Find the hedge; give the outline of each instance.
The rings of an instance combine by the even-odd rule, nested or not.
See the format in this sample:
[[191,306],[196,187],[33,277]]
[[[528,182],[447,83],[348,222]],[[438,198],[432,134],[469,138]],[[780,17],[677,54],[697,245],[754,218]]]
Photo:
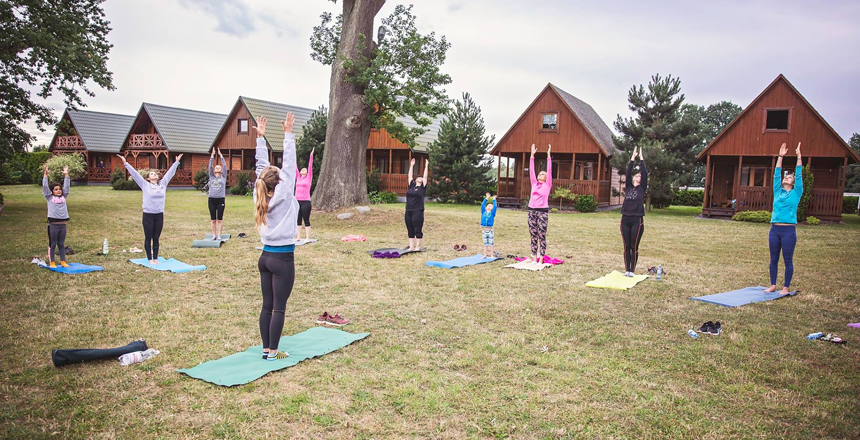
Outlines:
[[704,197],[704,190],[678,190],[675,194],[672,205],[679,206],[687,206],[700,207],[703,205]]
[[732,220],[737,221],[767,223],[771,222],[771,212],[767,211],[741,211],[733,215]]
[[843,205],[842,214],[856,214],[858,210],[858,200],[860,197],[854,196],[843,196]]

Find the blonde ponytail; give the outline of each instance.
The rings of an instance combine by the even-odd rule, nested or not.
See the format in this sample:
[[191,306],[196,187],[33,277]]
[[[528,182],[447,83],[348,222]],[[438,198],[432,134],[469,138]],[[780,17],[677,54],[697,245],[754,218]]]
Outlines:
[[262,224],[267,226],[266,216],[268,215],[269,202],[274,193],[274,189],[279,182],[279,168],[270,166],[263,171],[257,179],[255,183],[255,192],[256,196],[255,209],[255,223],[258,230]]

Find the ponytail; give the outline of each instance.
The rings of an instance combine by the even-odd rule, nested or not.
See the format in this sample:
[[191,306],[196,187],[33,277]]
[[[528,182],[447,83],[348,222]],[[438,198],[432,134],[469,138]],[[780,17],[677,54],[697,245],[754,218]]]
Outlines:
[[279,182],[279,172],[278,168],[270,166],[264,170],[257,179],[255,183],[255,187],[254,191],[256,195],[255,208],[255,224],[258,229],[263,225],[267,225],[266,217],[268,213],[269,202],[274,193],[274,189]]

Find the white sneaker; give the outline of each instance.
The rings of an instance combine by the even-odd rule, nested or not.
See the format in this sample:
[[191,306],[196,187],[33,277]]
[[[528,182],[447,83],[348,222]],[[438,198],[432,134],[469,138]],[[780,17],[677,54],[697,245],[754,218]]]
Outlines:
[[633,277],[633,273],[628,271],[629,272],[625,272],[625,276],[629,277]]

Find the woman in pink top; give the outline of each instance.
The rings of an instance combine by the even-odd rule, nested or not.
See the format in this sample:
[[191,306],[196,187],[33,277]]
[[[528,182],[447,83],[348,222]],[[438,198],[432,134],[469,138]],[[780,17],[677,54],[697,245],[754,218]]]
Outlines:
[[313,157],[314,149],[312,149],[309,159],[308,167],[300,170],[296,169],[297,174],[295,189],[295,197],[299,204],[299,212],[297,218],[297,226],[296,237],[297,239],[301,236],[302,223],[304,220],[305,234],[306,240],[310,240],[311,224],[310,225],[311,202],[311,188],[313,177]]
[[537,149],[533,143],[531,149],[531,155],[529,168],[531,185],[528,216],[528,223],[531,240],[531,258],[525,261],[535,261],[541,263],[546,252],[546,237],[548,225],[548,214],[549,210],[548,201],[552,184],[552,176],[551,145],[548,145],[547,156],[547,169],[535,175],[535,155]]

